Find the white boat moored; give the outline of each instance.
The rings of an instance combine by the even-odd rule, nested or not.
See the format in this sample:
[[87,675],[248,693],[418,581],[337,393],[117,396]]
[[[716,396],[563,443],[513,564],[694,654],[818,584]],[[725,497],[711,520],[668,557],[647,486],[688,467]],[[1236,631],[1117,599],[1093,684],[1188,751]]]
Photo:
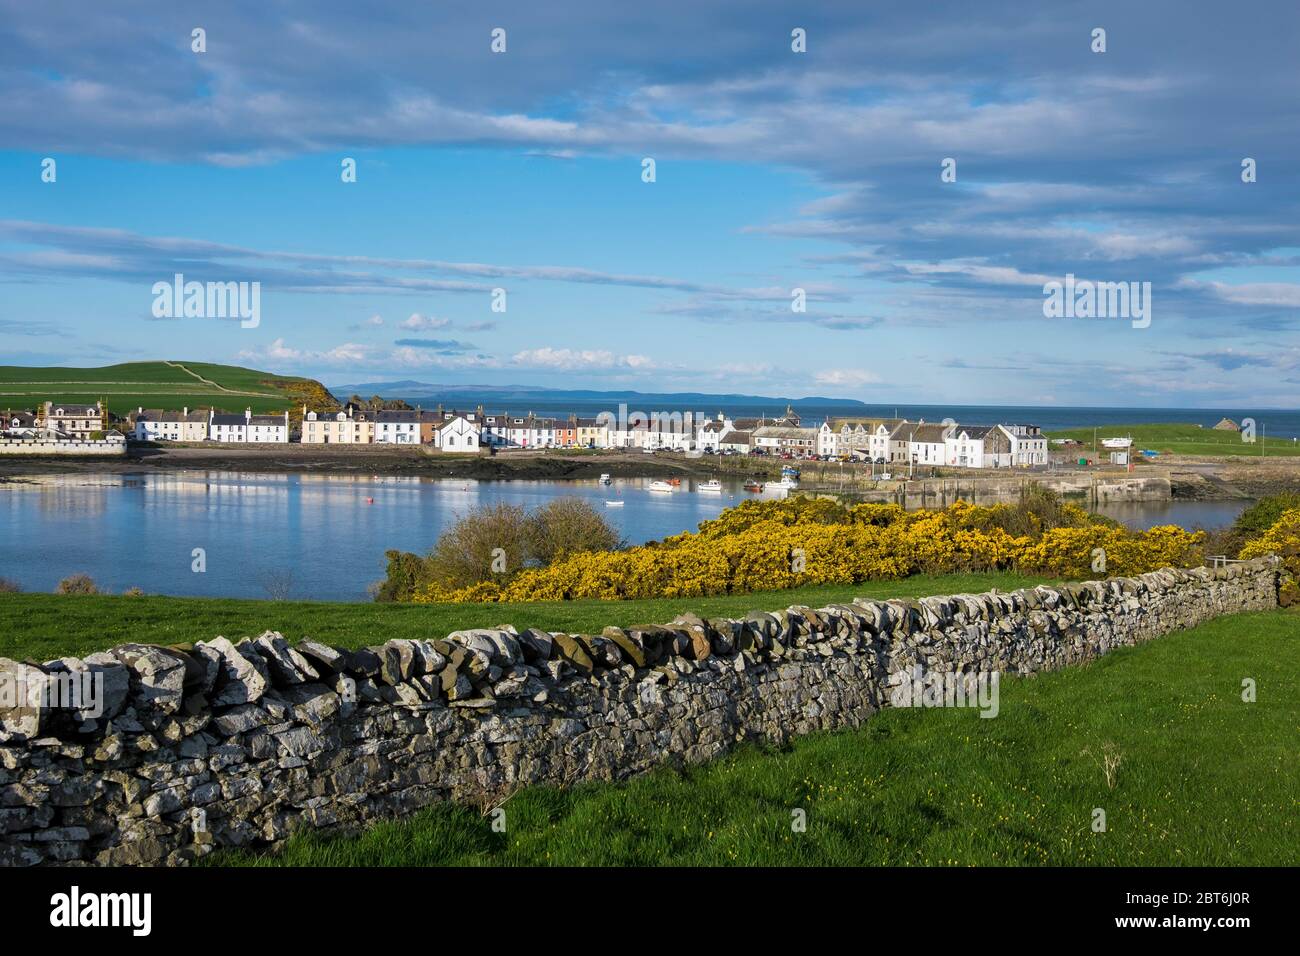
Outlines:
[[670,493],[673,491],[673,486],[666,481],[660,480],[650,482],[649,489],[651,492]]
[[606,500],[604,504],[608,507],[623,507],[625,503],[623,500]]
[[723,489],[720,481],[716,479],[711,479],[698,485],[696,490],[699,492],[716,492],[720,493]]

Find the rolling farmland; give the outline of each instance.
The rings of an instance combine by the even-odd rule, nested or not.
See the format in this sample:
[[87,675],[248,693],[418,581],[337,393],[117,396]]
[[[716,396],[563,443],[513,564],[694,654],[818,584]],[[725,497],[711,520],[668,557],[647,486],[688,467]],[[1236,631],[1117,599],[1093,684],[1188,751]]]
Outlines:
[[328,399],[324,388],[315,380],[278,375],[246,368],[197,362],[158,361],[129,363],[93,368],[0,366],[0,407],[33,408],[45,401],[92,403],[103,398],[112,412],[120,415],[141,406],[148,408],[212,407],[233,412],[249,407],[256,413],[281,411],[303,403],[319,404]]

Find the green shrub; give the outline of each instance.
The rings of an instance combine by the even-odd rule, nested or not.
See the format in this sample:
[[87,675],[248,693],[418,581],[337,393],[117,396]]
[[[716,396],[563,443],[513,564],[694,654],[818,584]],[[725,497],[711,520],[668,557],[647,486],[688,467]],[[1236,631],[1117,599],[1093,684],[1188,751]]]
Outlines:
[[1263,497],[1240,514],[1232,528],[1242,536],[1242,543],[1260,537],[1277,523],[1284,512],[1300,508],[1300,492],[1286,492]]
[[613,527],[585,499],[566,497],[553,500],[529,515],[530,557],[544,565],[578,553],[593,551],[611,551],[622,547],[624,543]]
[[395,550],[386,552],[388,560],[386,578],[371,589],[376,602],[407,601],[431,585],[454,590],[488,582],[505,583],[525,568],[542,566],[583,552],[616,550],[625,544],[614,529],[587,502],[574,498],[558,498],[530,513],[520,506],[503,503],[480,507],[465,515],[444,531],[427,557]]
[[463,587],[516,573],[530,561],[533,549],[533,532],[526,510],[521,506],[503,503],[476,508],[445,530],[428,556],[430,578],[451,587]]

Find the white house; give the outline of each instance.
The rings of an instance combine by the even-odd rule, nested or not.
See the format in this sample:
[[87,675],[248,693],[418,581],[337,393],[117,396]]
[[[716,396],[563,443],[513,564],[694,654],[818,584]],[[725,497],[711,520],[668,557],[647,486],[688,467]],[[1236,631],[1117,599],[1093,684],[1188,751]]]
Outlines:
[[250,408],[242,415],[209,413],[208,436],[210,440],[234,443],[289,443],[289,416],[287,411],[279,415],[253,415]]
[[440,450],[448,452],[478,452],[481,442],[481,430],[479,424],[470,420],[464,415],[457,414],[443,422],[435,431],[435,444]]
[[708,427],[713,438],[710,448],[716,447],[716,423],[704,417],[691,412],[651,412],[643,430],[644,436],[644,446],[656,449],[678,451],[692,451],[703,447],[700,443],[700,427]]
[[890,460],[891,440],[894,431],[902,424],[906,424],[905,420],[886,420],[871,429],[868,438],[868,454],[872,460]]
[[602,413],[602,417],[609,429],[610,448],[635,448],[656,447],[651,441],[649,416],[641,412],[632,412],[622,416],[615,416],[611,413]]
[[374,443],[405,444],[420,445],[420,413],[415,410],[382,410],[374,413]]
[[138,407],[133,432],[133,438],[138,441],[203,441],[208,437],[209,415],[199,411],[191,413],[187,406],[181,411],[153,409],[148,410]]
[[958,426],[945,438],[945,463],[950,466],[970,468],[981,468],[986,466],[985,443],[989,435],[997,433],[993,426]]
[[1038,425],[1029,425],[1012,424],[998,426],[1010,438],[1009,464],[1014,467],[1029,467],[1046,465],[1048,461],[1048,442]]
[[817,451],[818,455],[835,456],[856,454],[860,457],[888,457],[888,437],[893,428],[899,424],[901,420],[893,419],[828,418],[819,429]]
[[506,416],[504,446],[508,447],[531,448],[546,447],[556,444],[556,428],[554,419],[538,417],[530,413],[525,416]]
[[823,456],[839,456],[840,452],[840,432],[833,427],[828,419],[823,423],[818,432],[817,454]]
[[931,424],[922,422],[914,423],[906,422],[897,426],[889,437],[889,461],[922,465],[943,465],[946,459],[946,439],[957,428],[955,424]]
[[695,439],[696,449],[706,453],[714,453],[720,450],[720,440],[722,436],[722,424],[714,420],[707,419],[698,424]]
[[65,435],[74,438],[85,439],[95,432],[103,431],[106,427],[107,411],[101,402],[92,405],[74,404],[56,405],[50,401],[45,401],[39,421],[47,433]]
[[510,417],[507,412],[485,414],[481,415],[481,445],[495,447],[509,447],[509,425]]
[[0,414],[0,431],[11,437],[26,437],[31,438],[38,437],[37,415],[23,410],[7,410]]

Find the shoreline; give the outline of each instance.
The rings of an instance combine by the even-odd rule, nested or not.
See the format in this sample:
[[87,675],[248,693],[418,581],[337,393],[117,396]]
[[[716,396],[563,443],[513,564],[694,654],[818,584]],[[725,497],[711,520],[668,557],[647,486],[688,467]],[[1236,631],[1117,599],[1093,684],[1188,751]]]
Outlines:
[[614,452],[514,451],[488,455],[453,455],[412,447],[382,446],[277,446],[274,451],[233,447],[179,446],[133,446],[121,458],[28,457],[0,460],[0,481],[44,474],[125,474],[172,470],[202,470],[297,474],[323,474],[396,476],[493,480],[556,480],[598,478],[603,472],[619,478],[654,477],[668,472],[683,475],[712,473],[714,460]]
[[[723,457],[708,455],[692,458],[679,453],[644,454],[640,451],[511,450],[494,454],[451,455],[418,447],[376,446],[278,446],[274,448],[134,445],[121,457],[30,456],[0,459],[0,484],[46,475],[138,474],[174,470],[236,471],[277,474],[331,474],[360,476],[450,478],[482,480],[593,480],[605,472],[616,478],[693,477],[754,477],[776,480],[785,461],[777,458]],[[1252,499],[1285,491],[1300,491],[1300,459],[1272,458],[1257,460],[1167,455],[1157,467],[1169,477],[1169,500],[1200,501]],[[949,470],[948,481],[967,486],[1004,482],[1013,477],[1024,480],[1046,479],[1063,472],[1016,473],[968,471]],[[805,473],[801,491],[835,492],[838,463],[795,461]],[[1154,471],[1139,463],[1131,478],[1154,477]],[[867,465],[843,465],[844,473],[867,469]],[[916,488],[923,478],[908,483]]]

